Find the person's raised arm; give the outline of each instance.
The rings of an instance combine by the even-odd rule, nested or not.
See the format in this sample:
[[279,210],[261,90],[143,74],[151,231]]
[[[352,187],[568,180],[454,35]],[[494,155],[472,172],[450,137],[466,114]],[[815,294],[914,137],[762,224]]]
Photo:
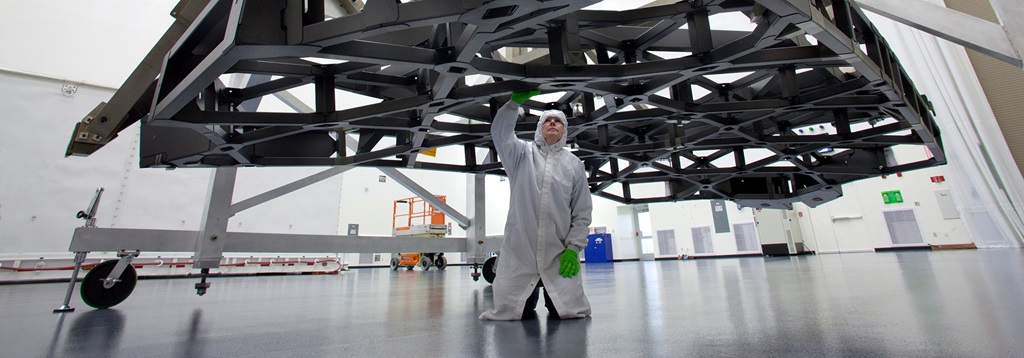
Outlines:
[[525,144],[515,136],[515,127],[519,114],[520,105],[532,96],[540,93],[540,91],[535,89],[530,91],[518,92],[513,93],[511,100],[501,107],[496,113],[493,121],[491,125],[491,134],[493,142],[503,165],[507,171],[515,171],[514,166],[521,158],[525,153]]

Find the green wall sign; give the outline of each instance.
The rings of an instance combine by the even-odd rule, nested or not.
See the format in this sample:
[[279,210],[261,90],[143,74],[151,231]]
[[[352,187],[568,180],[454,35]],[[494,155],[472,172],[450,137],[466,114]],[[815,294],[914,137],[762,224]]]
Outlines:
[[884,204],[904,203],[904,201],[901,193],[898,189],[893,191],[886,191],[881,193],[883,200]]

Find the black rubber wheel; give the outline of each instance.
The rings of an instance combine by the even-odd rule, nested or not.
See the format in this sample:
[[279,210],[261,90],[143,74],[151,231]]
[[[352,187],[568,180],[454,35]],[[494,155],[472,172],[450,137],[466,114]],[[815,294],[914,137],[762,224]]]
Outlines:
[[413,265],[409,266],[406,266],[406,269],[409,271],[413,270],[416,267]]
[[390,267],[393,271],[398,269],[398,262],[397,258],[392,257],[390,261]]
[[438,256],[435,261],[435,265],[438,269],[439,270],[444,270],[447,266],[447,259],[443,256]]
[[497,256],[491,257],[486,260],[483,265],[482,272],[485,280],[489,283],[493,283],[496,276],[496,266]]
[[119,260],[108,260],[97,265],[87,273],[81,285],[80,291],[83,302],[94,308],[103,309],[114,306],[122,302],[132,293],[137,281],[137,273],[133,266],[129,265],[123,272],[119,278],[120,281],[115,283],[112,287],[108,289],[103,287],[103,282],[117,264]]
[[428,271],[433,264],[432,260],[428,257],[425,255],[421,257],[421,259],[419,265],[423,271]]

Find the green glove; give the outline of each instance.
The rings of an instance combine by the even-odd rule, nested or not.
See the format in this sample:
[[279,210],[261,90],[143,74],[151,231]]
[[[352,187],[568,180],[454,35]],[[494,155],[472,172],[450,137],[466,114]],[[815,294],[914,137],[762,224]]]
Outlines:
[[562,252],[560,259],[560,267],[559,274],[565,278],[571,278],[578,274],[580,269],[580,264],[577,251],[567,248]]
[[534,89],[527,91],[518,91],[513,93],[511,97],[511,101],[515,102],[521,105],[532,96],[540,94],[542,92],[538,89]]

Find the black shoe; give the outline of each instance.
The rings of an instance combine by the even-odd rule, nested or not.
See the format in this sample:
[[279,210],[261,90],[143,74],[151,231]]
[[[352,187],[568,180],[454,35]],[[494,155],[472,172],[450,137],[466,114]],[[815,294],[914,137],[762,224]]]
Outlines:
[[537,319],[538,315],[536,311],[532,309],[528,309],[530,310],[524,310],[522,314],[521,319],[525,320],[530,319]]

